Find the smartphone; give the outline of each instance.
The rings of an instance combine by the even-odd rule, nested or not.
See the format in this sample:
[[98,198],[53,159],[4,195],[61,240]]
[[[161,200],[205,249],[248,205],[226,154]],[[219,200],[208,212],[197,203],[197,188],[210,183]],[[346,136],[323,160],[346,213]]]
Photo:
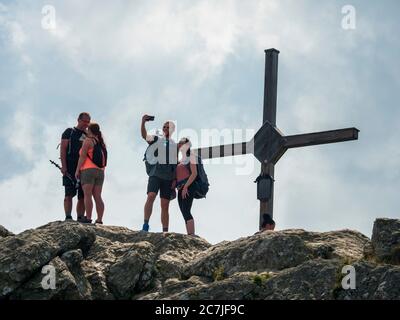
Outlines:
[[156,116],[148,116],[147,119],[149,121],[154,121],[155,117]]

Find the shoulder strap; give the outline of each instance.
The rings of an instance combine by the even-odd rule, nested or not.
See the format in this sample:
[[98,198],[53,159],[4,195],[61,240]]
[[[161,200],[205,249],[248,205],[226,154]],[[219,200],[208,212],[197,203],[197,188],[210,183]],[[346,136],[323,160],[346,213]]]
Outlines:
[[71,132],[69,138],[68,154],[71,154],[71,147],[72,149],[71,144],[72,135],[75,130],[75,128],[73,127],[69,129],[71,129]]
[[[98,142],[96,138],[95,137],[91,137],[89,138],[88,136],[88,139],[90,139],[94,140],[93,145],[93,149],[98,143]],[[88,152],[87,156],[89,159],[93,161],[93,157],[90,157],[89,153]]]

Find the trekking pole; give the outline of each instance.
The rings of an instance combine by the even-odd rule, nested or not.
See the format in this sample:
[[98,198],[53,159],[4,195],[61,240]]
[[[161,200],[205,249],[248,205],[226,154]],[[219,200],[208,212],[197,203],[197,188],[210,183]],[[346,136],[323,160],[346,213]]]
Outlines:
[[[77,190],[79,187],[79,180],[77,181],[67,172],[65,175],[73,184]],[[55,161],[49,160],[51,164],[52,164],[61,171],[62,169]]]

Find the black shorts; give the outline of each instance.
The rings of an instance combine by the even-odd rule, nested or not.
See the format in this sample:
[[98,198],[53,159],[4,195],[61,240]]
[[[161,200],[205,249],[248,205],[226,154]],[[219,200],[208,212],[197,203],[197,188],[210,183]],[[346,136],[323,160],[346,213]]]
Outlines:
[[148,180],[147,193],[152,192],[156,193],[156,195],[160,189],[160,198],[170,200],[172,195],[172,185],[173,181],[171,180],[166,180],[159,178],[155,176],[151,176]]
[[65,197],[72,197],[72,198],[78,195],[78,200],[80,200],[84,198],[84,195],[81,184],[79,184],[79,188],[77,189],[73,182],[68,178],[65,175],[63,178],[63,185],[65,188]]

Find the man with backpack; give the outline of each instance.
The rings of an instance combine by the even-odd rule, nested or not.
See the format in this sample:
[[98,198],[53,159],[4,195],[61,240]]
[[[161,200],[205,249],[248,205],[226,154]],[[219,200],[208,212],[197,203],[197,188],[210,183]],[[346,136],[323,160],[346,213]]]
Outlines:
[[163,232],[168,232],[169,222],[169,204],[173,194],[173,181],[175,180],[177,161],[177,144],[171,138],[175,128],[174,122],[168,121],[163,126],[163,136],[152,135],[148,135],[145,126],[146,122],[154,120],[153,116],[143,115],[141,125],[141,136],[149,145],[146,151],[144,160],[146,165],[146,170],[149,177],[147,188],[147,199],[144,208],[144,222],[142,231],[149,231],[149,222],[152,212],[154,202],[159,191],[160,192],[161,212],[161,219]]
[[77,216],[77,220],[81,221],[85,220],[85,215],[84,196],[82,188],[79,182],[74,179],[79,157],[79,152],[86,137],[86,131],[90,123],[91,118],[88,112],[83,112],[78,117],[76,127],[66,129],[62,135],[60,147],[60,157],[62,165],[61,171],[63,175],[63,185],[65,188],[64,207],[66,220],[73,220],[72,215],[73,199],[77,194],[78,198],[76,208]]

